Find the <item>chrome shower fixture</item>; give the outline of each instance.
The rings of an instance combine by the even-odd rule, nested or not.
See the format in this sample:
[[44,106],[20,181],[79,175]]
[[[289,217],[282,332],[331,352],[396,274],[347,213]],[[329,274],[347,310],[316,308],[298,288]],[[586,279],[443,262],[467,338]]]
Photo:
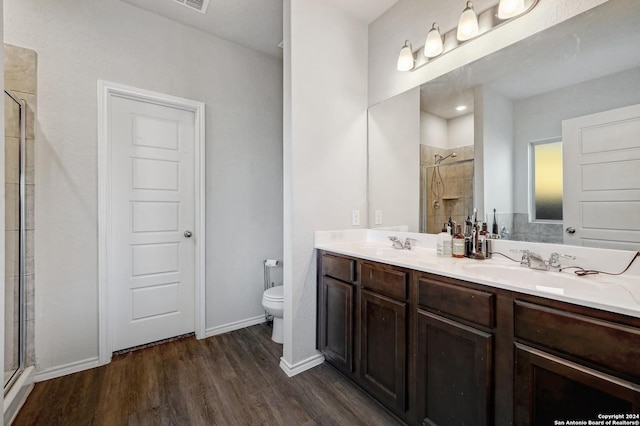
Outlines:
[[448,155],[443,157],[443,156],[439,154],[435,154],[435,164],[438,165],[443,161],[450,157],[454,158],[458,156],[457,155],[455,152]]

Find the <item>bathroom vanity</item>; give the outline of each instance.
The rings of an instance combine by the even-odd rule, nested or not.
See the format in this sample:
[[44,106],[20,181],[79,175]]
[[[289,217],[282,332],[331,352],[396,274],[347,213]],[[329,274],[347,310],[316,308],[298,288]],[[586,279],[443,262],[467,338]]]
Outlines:
[[[364,389],[408,424],[445,425],[540,425],[569,420],[601,420],[598,415],[619,414],[628,419],[639,420],[640,406],[640,312],[636,316],[628,306],[620,309],[596,309],[590,301],[598,301],[597,292],[614,293],[620,288],[609,291],[605,286],[615,278],[575,277],[569,273],[532,271],[502,262],[436,258],[434,250],[395,253],[381,244],[318,244],[317,345],[328,362]],[[564,289],[582,286],[589,295],[584,302],[561,295]],[[619,297],[626,297],[637,305],[636,292],[625,293],[625,285]],[[493,284],[490,277],[499,275],[502,267],[509,280],[497,279]],[[623,283],[633,285],[634,278]],[[490,274],[474,271],[491,270]],[[540,286],[531,286],[538,279]],[[522,276],[522,285],[516,282]]]

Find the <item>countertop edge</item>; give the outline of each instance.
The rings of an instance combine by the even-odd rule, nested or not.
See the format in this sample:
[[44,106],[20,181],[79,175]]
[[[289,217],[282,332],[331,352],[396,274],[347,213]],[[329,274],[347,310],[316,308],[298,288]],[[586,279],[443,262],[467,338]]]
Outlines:
[[[472,274],[459,273],[436,268],[425,265],[416,264],[411,262],[404,262],[400,259],[394,258],[386,258],[379,256],[368,255],[348,250],[340,247],[341,243],[328,243],[324,244],[315,244],[315,249],[360,259],[382,263],[426,273],[430,273],[446,277],[470,282],[495,288],[563,302],[624,315],[636,318],[640,318],[640,308],[636,310],[622,306],[606,303],[597,302],[593,300],[588,300],[562,295],[539,291],[528,288],[502,282],[493,281],[484,277],[473,276]],[[452,261],[460,261],[461,259],[452,259]],[[360,241],[364,244],[368,241]],[[470,259],[463,259],[469,261],[474,261]]]

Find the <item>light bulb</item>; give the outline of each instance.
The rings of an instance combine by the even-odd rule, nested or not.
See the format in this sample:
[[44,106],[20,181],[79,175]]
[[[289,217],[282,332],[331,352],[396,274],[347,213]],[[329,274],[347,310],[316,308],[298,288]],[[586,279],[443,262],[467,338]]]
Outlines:
[[411,44],[407,39],[402,48],[398,57],[397,67],[398,71],[408,71],[414,68],[414,57]]
[[425,57],[432,58],[442,54],[443,50],[443,42],[442,37],[439,30],[439,26],[434,22],[431,29],[428,33],[425,43],[424,50],[423,52]]
[[525,8],[524,0],[500,0],[498,11],[498,18],[503,20],[511,18],[521,14],[524,12]]
[[465,41],[470,39],[478,35],[479,31],[478,20],[471,1],[468,1],[466,7],[463,11],[460,17],[458,25],[457,34],[457,39],[460,41]]

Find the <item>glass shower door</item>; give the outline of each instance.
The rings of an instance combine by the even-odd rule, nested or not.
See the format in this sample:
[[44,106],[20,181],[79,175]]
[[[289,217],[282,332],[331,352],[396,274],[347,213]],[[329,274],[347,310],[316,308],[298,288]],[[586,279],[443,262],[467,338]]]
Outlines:
[[4,104],[5,108],[5,319],[4,386],[5,392],[9,389],[24,365],[24,353],[23,324],[24,309],[23,272],[24,268],[23,237],[24,212],[22,202],[24,198],[24,184],[23,179],[25,142],[24,137],[24,116],[23,103],[5,90]]

